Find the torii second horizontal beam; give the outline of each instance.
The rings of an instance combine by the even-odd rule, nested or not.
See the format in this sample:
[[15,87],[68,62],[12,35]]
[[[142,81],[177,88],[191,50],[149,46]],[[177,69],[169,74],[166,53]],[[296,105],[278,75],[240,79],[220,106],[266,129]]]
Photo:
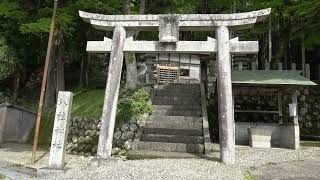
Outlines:
[[[163,43],[156,41],[135,41],[131,38],[127,38],[124,45],[124,52],[149,53],[192,53],[210,53],[217,52],[216,40],[212,38],[208,37],[208,41],[179,41],[175,43],[169,44],[171,43]],[[259,50],[258,41],[238,41],[238,37],[230,40],[230,52],[236,54],[256,54]],[[111,39],[105,38],[105,41],[87,41],[87,51],[93,53],[103,53],[110,52],[112,43]]]

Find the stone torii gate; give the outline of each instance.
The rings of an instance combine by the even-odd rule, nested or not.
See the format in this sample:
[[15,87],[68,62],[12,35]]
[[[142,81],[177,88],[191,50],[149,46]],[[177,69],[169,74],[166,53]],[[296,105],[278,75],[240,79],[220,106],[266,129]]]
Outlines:
[[[272,10],[270,8],[261,10],[244,13],[226,14],[187,14],[181,15],[177,14],[163,15],[105,15],[90,13],[79,11],[80,17],[86,22],[91,23],[95,29],[106,31],[113,31],[113,39],[106,38],[102,41],[88,41],[87,46],[87,52],[100,53],[111,52],[104,104],[102,116],[102,124],[99,137],[97,157],[102,158],[106,158],[111,156],[112,142],[115,123],[117,105],[124,52],[153,53],[217,53],[218,75],[219,128],[220,140],[220,157],[222,162],[226,164],[233,164],[235,161],[235,129],[233,107],[231,76],[231,53],[257,53],[259,49],[257,41],[241,41],[237,38],[230,39],[229,34],[229,29],[234,30],[251,28],[257,22],[265,20]],[[208,37],[207,41],[179,41],[179,31],[215,31],[216,39]],[[126,31],[156,31],[159,30],[159,41],[136,41],[131,37],[126,38]]]

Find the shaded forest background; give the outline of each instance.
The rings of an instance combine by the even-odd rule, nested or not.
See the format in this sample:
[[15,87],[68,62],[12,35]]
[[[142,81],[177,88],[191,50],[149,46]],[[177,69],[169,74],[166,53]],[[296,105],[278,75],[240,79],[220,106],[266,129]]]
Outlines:
[[[54,106],[58,91],[67,89],[77,93],[89,89],[104,88],[106,71],[109,57],[105,54],[93,55],[88,54],[85,50],[87,40],[102,40],[104,36],[111,37],[111,33],[94,30],[91,26],[83,22],[78,15],[78,10],[104,14],[137,14],[192,13],[207,14],[244,12],[272,7],[272,14],[266,22],[259,24],[249,31],[244,32],[245,39],[254,39],[260,41],[259,61],[261,65],[269,59],[269,45],[272,41],[272,63],[283,62],[285,70],[289,67],[291,62],[297,63],[299,69],[305,61],[311,64],[312,78],[315,78],[316,70],[313,65],[318,65],[320,57],[320,20],[320,0],[314,0],[130,0],[60,0],[58,10],[56,27],[54,35],[54,47],[50,64],[46,97],[46,109]],[[53,0],[1,0],[0,5],[0,102],[9,101],[21,104],[35,110],[39,95],[50,24],[53,6]],[[128,67],[133,66],[127,60],[131,58],[135,58],[134,53],[126,56],[126,65],[123,77],[124,86],[130,88],[135,87],[136,81],[133,77],[135,73]],[[213,36],[213,33],[183,32],[180,38],[187,40],[204,39],[208,36]],[[156,39],[158,34],[149,32],[136,34],[136,39]],[[268,35],[272,35],[271,42]]]

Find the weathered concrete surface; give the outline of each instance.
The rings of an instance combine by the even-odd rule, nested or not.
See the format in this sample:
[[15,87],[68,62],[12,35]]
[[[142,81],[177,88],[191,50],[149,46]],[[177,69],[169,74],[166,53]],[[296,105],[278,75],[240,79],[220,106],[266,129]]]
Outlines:
[[272,164],[268,165],[258,168],[252,172],[252,176],[253,176],[258,180],[282,179],[288,179],[311,180],[320,179],[320,161],[318,160],[305,160],[301,161],[294,161],[277,164]]
[[97,156],[101,158],[106,158],[111,156],[112,144],[115,122],[117,105],[118,99],[119,90],[120,86],[121,72],[123,64],[123,51],[124,43],[126,35],[125,29],[122,27],[116,27],[114,31],[112,45],[112,50],[110,55],[110,59],[108,75],[106,89],[103,109],[102,118],[102,123],[100,132],[98,145]]
[[[128,52],[124,54],[124,58],[126,63],[126,70],[127,68],[126,75],[126,88],[130,89],[134,89],[138,83],[138,76],[137,67],[136,56],[135,52]],[[128,39],[133,39],[135,34],[135,32],[128,32],[127,31],[126,36],[130,38]]]
[[49,168],[56,169],[63,169],[65,166],[65,154],[68,136],[69,122],[70,120],[72,103],[73,95],[71,92],[68,92],[60,91],[58,95],[56,112],[55,114],[55,118],[52,137],[50,152],[49,163]]
[[217,51],[218,74],[218,98],[219,124],[220,152],[221,150],[220,158],[223,163],[228,164],[233,164],[235,161],[235,136],[235,127],[233,115],[232,85],[231,82],[231,58],[230,49],[229,32],[228,27],[221,26],[216,29],[216,34],[218,53]]
[[284,124],[280,126],[280,147],[292,149],[299,149],[300,145],[300,140],[299,125],[289,124]]
[[[271,8],[255,11],[243,13],[225,14],[180,14],[174,15],[179,17],[179,27],[180,31],[212,31],[215,27],[220,26],[229,26],[234,27],[239,29],[248,28],[252,25],[257,22],[262,21],[270,14]],[[104,15],[100,14],[90,13],[79,11],[79,15],[84,21],[92,24],[96,29],[112,31],[114,26],[122,26],[131,29],[137,30],[141,29],[146,30],[156,30],[160,25],[159,20],[161,15]]]
[[[6,176],[5,180],[17,179],[17,180],[21,179],[28,180],[26,179],[30,179],[33,177],[29,175],[28,175],[18,172],[10,170],[9,170],[5,168],[0,167],[0,175],[3,175]],[[1,179],[1,176],[0,177]]]
[[237,145],[249,145],[249,134],[248,129],[249,127],[254,128],[258,127],[259,128],[264,128],[268,129],[272,132],[271,137],[271,147],[272,145],[279,146],[280,144],[280,136],[282,137],[280,130],[280,128],[278,123],[259,123],[259,124],[251,122],[235,122],[235,131],[236,129],[235,136],[235,141]]
[[169,15],[160,15],[159,18],[159,41],[162,42],[175,42],[179,41],[179,16],[177,15],[173,15],[167,14]]
[[259,127],[254,127],[256,128],[249,128],[249,145],[254,148],[271,148],[271,141],[272,129]]

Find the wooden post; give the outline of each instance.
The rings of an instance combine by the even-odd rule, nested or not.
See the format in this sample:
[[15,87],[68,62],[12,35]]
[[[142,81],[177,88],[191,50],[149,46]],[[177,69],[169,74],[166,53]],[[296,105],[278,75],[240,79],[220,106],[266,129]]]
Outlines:
[[253,70],[257,70],[257,63],[256,62],[252,62],[251,65],[251,69]]
[[279,91],[278,94],[278,104],[279,118],[279,124],[283,124],[283,119],[282,115],[283,117],[282,104],[282,92]]
[[243,70],[243,66],[242,62],[238,62],[237,65],[238,63],[238,70]]
[[268,62],[270,63],[272,59],[272,20],[271,22],[272,18],[270,16],[269,20],[269,24],[268,37],[268,52],[269,50],[268,55]]
[[45,64],[44,69],[42,82],[41,89],[39,104],[37,115],[35,131],[33,142],[32,153],[32,163],[34,163],[35,162],[36,154],[37,147],[39,134],[41,118],[43,109],[44,99],[46,89],[48,69],[50,58],[52,51],[52,46],[54,31],[55,25],[56,15],[58,4],[58,0],[54,0],[54,6],[53,13],[51,21],[51,25],[49,35],[47,50],[46,55]]
[[296,70],[296,63],[291,63],[291,70]]
[[271,63],[267,62],[265,64],[265,70],[270,70],[270,64]]
[[318,64],[318,80],[320,80],[320,64]]
[[294,135],[292,138],[294,138],[294,145],[293,149],[299,149],[300,145],[300,133],[299,126],[298,109],[298,100],[297,102],[298,91],[294,91],[294,93],[292,95],[292,103],[295,104],[296,104],[296,114],[293,118],[294,123],[292,131],[293,131]]
[[310,79],[310,65],[309,64],[305,64],[305,77],[308,79]]
[[298,105],[297,96],[298,92],[297,91],[293,91],[295,92],[292,94],[291,100],[292,98],[292,103],[295,104],[296,104],[296,114],[293,118],[293,121],[295,125],[298,125]]
[[306,76],[305,72],[305,68],[306,58],[305,41],[303,40],[305,40],[304,36],[302,36],[301,43],[301,63],[303,76]]
[[283,70],[283,66],[281,62],[279,63],[278,64],[278,70],[282,71]]
[[125,30],[122,26],[118,26],[114,28],[113,38],[111,51],[110,58],[109,69],[108,73],[106,89],[104,103],[102,117],[102,121],[98,145],[97,156],[100,158],[106,158],[111,156],[112,144],[115,123],[116,113],[120,84],[122,67],[123,65],[123,55],[124,55],[123,51],[126,34]]
[[229,41],[229,32],[228,27],[223,26],[219,26],[216,30],[217,47],[217,51],[218,75],[218,100],[219,104],[218,108],[219,112],[219,128],[220,150],[220,158],[223,163],[228,164],[234,164],[235,160],[235,143],[234,134],[233,107],[232,93],[231,74],[231,57]]

